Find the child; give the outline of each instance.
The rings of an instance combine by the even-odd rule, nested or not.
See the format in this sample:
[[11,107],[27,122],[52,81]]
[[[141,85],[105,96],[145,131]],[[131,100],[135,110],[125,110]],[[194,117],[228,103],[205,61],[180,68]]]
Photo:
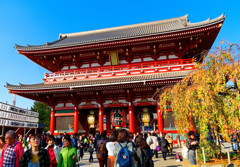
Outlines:
[[92,140],[89,140],[89,151],[90,155],[89,162],[92,162],[93,160],[93,154],[94,148],[94,144]]

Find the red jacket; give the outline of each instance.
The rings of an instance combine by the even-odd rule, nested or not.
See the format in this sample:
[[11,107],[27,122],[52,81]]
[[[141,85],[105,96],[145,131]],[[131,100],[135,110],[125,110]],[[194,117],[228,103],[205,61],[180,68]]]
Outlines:
[[[17,142],[14,148],[14,150],[16,158],[16,165],[14,166],[19,167],[19,162],[21,158],[21,157],[24,152],[21,142]],[[3,148],[3,149],[0,160],[0,167],[2,167],[3,163],[4,155],[4,153],[8,146],[6,143]]]

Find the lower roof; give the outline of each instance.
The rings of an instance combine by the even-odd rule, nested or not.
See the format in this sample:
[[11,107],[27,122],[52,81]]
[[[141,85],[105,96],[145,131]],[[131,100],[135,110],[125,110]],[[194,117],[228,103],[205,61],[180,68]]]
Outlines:
[[149,81],[168,80],[168,79],[183,78],[187,75],[191,73],[193,70],[187,70],[185,71],[164,72],[160,73],[148,74],[135,75],[129,76],[113,77],[109,78],[93,79],[87,79],[79,81],[64,81],[57,83],[43,83],[27,85],[25,84],[13,85],[8,83],[4,86],[8,89],[14,91],[21,91],[43,90],[64,89],[68,88],[71,89],[85,87],[107,86],[116,85],[126,84],[139,83],[144,83]]

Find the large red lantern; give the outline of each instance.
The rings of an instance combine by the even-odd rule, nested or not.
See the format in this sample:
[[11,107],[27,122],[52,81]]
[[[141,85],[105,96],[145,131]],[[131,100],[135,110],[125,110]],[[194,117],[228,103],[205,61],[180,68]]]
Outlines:
[[120,108],[114,108],[111,112],[111,122],[112,126],[117,127],[125,127],[126,125],[126,116],[127,118],[126,111],[124,109]]

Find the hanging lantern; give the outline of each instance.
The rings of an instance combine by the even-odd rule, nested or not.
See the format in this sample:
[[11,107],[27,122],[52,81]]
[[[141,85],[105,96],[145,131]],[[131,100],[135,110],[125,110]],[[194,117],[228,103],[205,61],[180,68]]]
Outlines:
[[87,118],[88,123],[90,128],[94,128],[95,122],[95,118],[94,111],[90,111],[90,113]]
[[153,114],[149,112],[148,113],[148,108],[143,108],[143,112],[141,113],[140,114],[140,120],[144,125],[145,126],[149,126],[149,123],[152,122],[153,118]]
[[126,113],[124,109],[120,108],[114,108],[111,112],[111,122],[114,127],[117,128],[125,127],[126,125]]

